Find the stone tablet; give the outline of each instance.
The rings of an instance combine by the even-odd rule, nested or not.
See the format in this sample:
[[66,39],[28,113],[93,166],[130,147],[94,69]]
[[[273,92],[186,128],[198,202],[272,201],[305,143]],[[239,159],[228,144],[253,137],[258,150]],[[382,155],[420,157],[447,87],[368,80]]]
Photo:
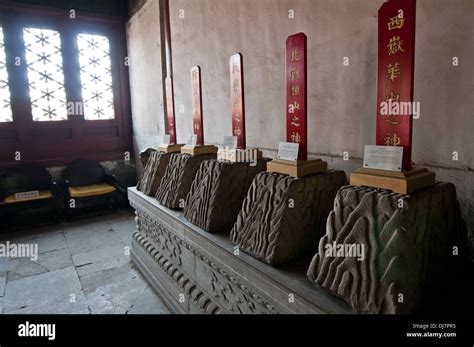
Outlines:
[[205,160],[216,159],[216,154],[205,154],[197,156],[193,156],[186,154],[172,154],[164,175],[155,197],[163,205],[172,209],[179,209],[184,208],[184,204],[185,200],[195,176],[201,164]]
[[171,154],[159,152],[155,151],[150,153],[144,170],[142,176],[139,181],[137,187],[138,190],[150,196],[154,196],[159,186],[160,186],[161,180],[165,173],[166,168],[168,164]]
[[236,222],[230,234],[231,242],[239,247],[239,249],[271,265],[278,265],[299,257],[311,251],[316,247],[321,236],[324,235],[327,217],[332,208],[334,198],[340,187],[348,183],[344,171],[328,171],[297,178],[281,174],[265,172],[258,174],[255,178],[248,192]]
[[204,161],[199,168],[187,197],[184,211],[184,215],[186,219],[195,225],[209,232],[215,233],[231,229],[242,206],[243,201],[250,185],[255,176],[260,172],[265,170],[268,159],[264,158],[256,161],[256,165],[252,167],[249,163],[243,162],[235,162],[212,160]]
[[458,266],[451,266],[457,257],[453,256],[453,246],[462,246],[460,234],[466,229],[461,216],[454,185],[447,183],[439,183],[408,195],[403,195],[384,190],[351,186],[341,187],[334,202],[334,209],[328,217],[326,235],[320,239],[318,252],[311,262],[308,272],[309,279],[320,287],[346,300],[358,313],[414,313],[421,305],[422,299],[428,297],[430,292],[438,287],[437,283],[449,282],[449,273],[453,274]]

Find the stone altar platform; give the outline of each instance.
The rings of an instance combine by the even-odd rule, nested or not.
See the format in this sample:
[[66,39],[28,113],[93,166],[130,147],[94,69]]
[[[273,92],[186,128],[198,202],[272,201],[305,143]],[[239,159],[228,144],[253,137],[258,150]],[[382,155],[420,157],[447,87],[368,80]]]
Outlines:
[[[416,191],[410,195],[404,195],[385,190],[365,187],[347,186],[340,189],[334,201],[334,208],[327,221],[327,231],[319,243],[318,253],[314,256],[308,271],[308,278],[319,287],[325,289],[349,302],[355,311],[363,313],[416,313],[426,298],[443,283],[450,283],[454,286],[464,250],[463,237],[465,226],[461,216],[454,185],[449,183],[438,183],[433,186]],[[456,245],[460,255],[454,255]]]
[[185,218],[195,225],[211,233],[215,233],[231,229],[236,220],[247,192],[255,176],[266,169],[266,163],[270,160],[265,158],[256,161],[254,166],[246,162],[237,162],[214,160],[210,160],[203,162],[196,175],[186,200],[184,211]]
[[345,172],[332,170],[298,178],[276,173],[262,172],[256,176],[248,192],[233,228],[230,233],[231,241],[243,251],[271,265],[276,266],[289,261],[314,250],[317,246],[320,238],[325,234],[327,217],[333,206],[333,201],[340,187],[348,184]]
[[202,162],[206,160],[216,159],[217,154],[203,154],[194,156],[187,154],[177,153],[179,154],[172,154],[155,196],[160,203],[165,206],[172,209],[180,209],[184,208],[185,199],[191,187],[191,185]]
[[349,305],[342,300],[312,285],[305,277],[310,258],[294,261],[276,269],[255,259],[244,253],[234,254],[234,248],[229,239],[228,231],[221,234],[210,234],[188,222],[180,211],[172,210],[160,205],[155,199],[140,192],[135,188],[129,188],[128,193],[130,203],[136,210],[137,229],[133,235],[131,254],[132,261],[156,292],[167,304],[172,311],[178,313],[213,314],[268,313],[272,314],[285,313],[322,313],[343,314],[354,313]]

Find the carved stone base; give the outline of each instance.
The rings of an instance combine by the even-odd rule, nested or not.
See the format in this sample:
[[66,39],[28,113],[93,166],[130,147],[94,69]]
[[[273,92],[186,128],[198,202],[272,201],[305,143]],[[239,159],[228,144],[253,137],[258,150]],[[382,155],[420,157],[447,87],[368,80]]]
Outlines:
[[164,153],[155,151],[156,152],[150,152],[145,168],[139,181],[137,187],[138,190],[150,196],[155,196],[157,190],[165,173],[171,154]]
[[274,159],[267,164],[267,171],[276,173],[285,174],[294,177],[304,177],[304,176],[327,171],[327,163],[320,159],[301,161],[293,161],[277,159]]
[[369,169],[361,168],[351,174],[350,181],[351,185],[364,186],[390,190],[396,193],[405,194],[409,194],[418,189],[434,185],[435,183],[435,173],[429,171],[425,168],[417,167],[411,170],[403,172],[398,172],[383,170]]
[[236,222],[231,232],[231,242],[238,246],[240,250],[245,252],[271,265],[278,265],[299,257],[315,249],[321,236],[325,234],[325,229],[327,217],[333,206],[333,200],[340,187],[348,183],[344,171],[329,171],[325,173],[309,175],[299,179],[285,175],[265,172],[258,174],[255,178],[248,192]]
[[146,149],[140,152],[139,157],[141,162],[144,168],[146,166],[146,162],[147,163],[151,153],[156,151],[156,149],[150,148],[146,148]]
[[131,252],[131,260],[151,286],[173,312],[199,314],[271,314],[286,313],[303,314],[338,313],[345,314],[353,312],[348,304],[313,286],[306,278],[308,258],[285,265],[279,270],[265,264],[241,252],[236,255],[227,234],[210,234],[186,221],[181,211],[174,211],[158,204],[156,200],[130,187],[128,194],[130,203],[136,210],[137,229],[133,234]]
[[320,239],[318,253],[314,256],[308,271],[308,278],[320,287],[346,300],[357,312],[372,313],[411,313],[416,311],[429,291],[438,287],[437,283],[450,281],[449,273],[455,272],[456,267],[451,266],[459,257],[453,256],[453,245],[461,248],[460,237],[456,235],[465,229],[460,212],[454,185],[447,183],[439,183],[434,186],[419,190],[411,195],[400,195],[389,191],[363,187],[347,186],[340,189],[334,201],[334,210],[330,213],[327,223],[327,233]]
[[162,145],[158,146],[158,151],[165,153],[179,153],[181,152],[181,148],[185,145],[183,144],[171,144],[167,145]]
[[185,146],[181,147],[181,153],[184,154],[188,154],[194,156],[209,154],[215,154],[214,159],[217,157],[216,153],[218,152],[218,148],[216,146],[212,145],[202,145],[198,146]]
[[203,162],[195,177],[188,195],[184,212],[186,219],[195,225],[207,231],[212,233],[230,230],[234,223],[241,208],[244,199],[250,185],[256,174],[264,170],[266,165],[267,159],[257,160],[255,167],[247,163],[238,162],[234,163],[225,161],[211,160]]
[[170,160],[155,197],[163,205],[169,208],[176,209],[180,209],[184,208],[184,203],[198,169],[203,161],[214,159],[216,158],[216,154],[205,154],[197,156],[192,156],[185,154],[172,154]]

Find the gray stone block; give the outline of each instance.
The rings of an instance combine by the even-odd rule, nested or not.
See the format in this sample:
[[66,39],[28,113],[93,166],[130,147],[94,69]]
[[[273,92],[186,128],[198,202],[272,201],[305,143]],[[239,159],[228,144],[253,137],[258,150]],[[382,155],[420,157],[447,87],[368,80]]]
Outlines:
[[[447,183],[439,183],[434,186],[419,190],[410,195],[402,195],[388,191],[364,187],[347,186],[340,189],[334,202],[334,209],[329,215],[326,234],[320,240],[318,252],[313,258],[308,271],[308,278],[318,286],[342,298],[352,305],[355,311],[363,313],[411,313],[417,310],[430,288],[443,281],[449,281],[449,272],[453,272],[453,245],[462,248],[460,235],[465,228],[460,212],[454,185]],[[356,257],[356,248],[349,249],[352,245],[363,250],[363,257]]]
[[197,173],[187,196],[184,212],[185,218],[195,225],[209,232],[215,233],[231,229],[242,206],[243,201],[250,185],[256,175],[266,169],[267,158],[256,161],[256,165],[252,166],[248,163],[242,162],[233,162],[213,160],[204,161],[201,165]]
[[172,209],[179,209],[183,208],[186,197],[191,187],[191,185],[200,166],[203,161],[214,159],[216,158],[216,154],[206,154],[195,156],[180,153],[178,154],[172,154],[171,156],[164,175],[155,197],[163,205]]
[[236,222],[230,234],[231,242],[239,247],[239,249],[262,261],[275,266],[299,257],[314,250],[321,236],[324,235],[327,217],[332,208],[334,198],[340,187],[348,183],[344,171],[329,171],[297,178],[275,173],[263,172],[256,176],[248,192]]

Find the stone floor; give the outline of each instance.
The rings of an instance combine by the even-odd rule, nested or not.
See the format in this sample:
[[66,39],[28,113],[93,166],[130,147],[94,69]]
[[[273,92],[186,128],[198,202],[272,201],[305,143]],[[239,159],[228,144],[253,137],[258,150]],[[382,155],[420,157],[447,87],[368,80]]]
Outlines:
[[134,213],[129,209],[113,214],[23,231],[10,234],[0,235],[0,242],[38,244],[38,258],[35,262],[27,258],[12,258],[0,257],[0,312],[4,314],[157,314],[168,314],[169,310],[148,285],[131,263],[129,253],[131,241],[131,234],[135,228]]

